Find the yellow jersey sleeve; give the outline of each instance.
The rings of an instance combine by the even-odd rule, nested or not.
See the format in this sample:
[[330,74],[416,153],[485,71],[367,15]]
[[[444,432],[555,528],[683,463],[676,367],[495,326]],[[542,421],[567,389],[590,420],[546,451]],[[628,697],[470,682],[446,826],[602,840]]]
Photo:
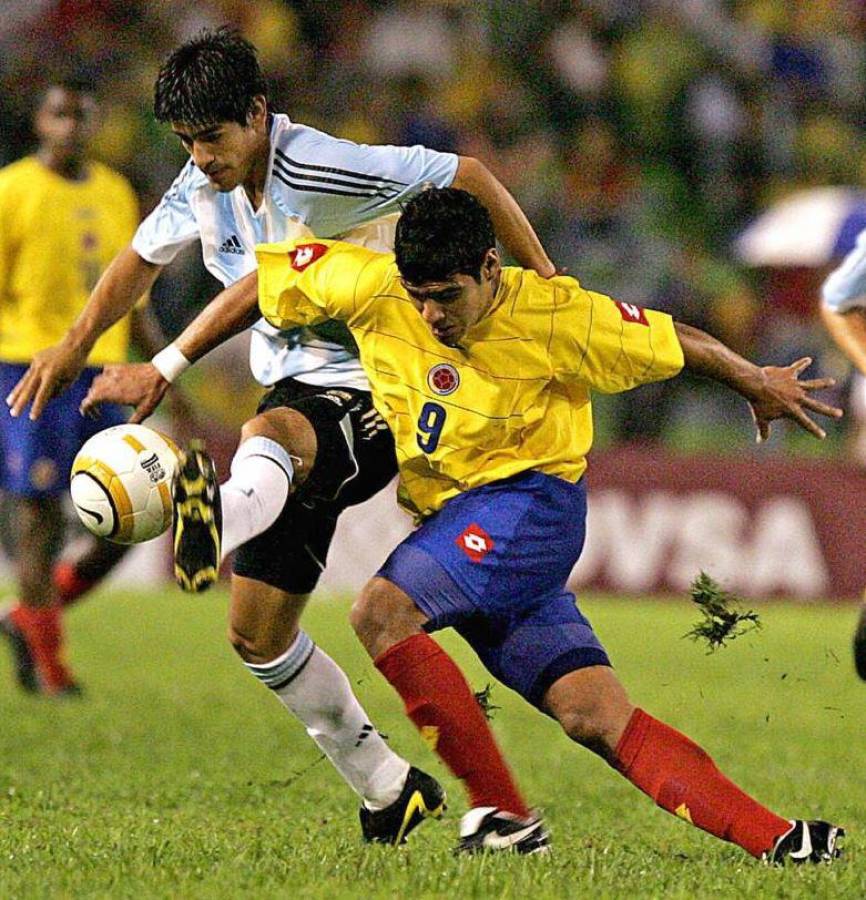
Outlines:
[[385,270],[393,257],[343,242],[305,239],[257,246],[259,307],[263,317],[276,328],[285,329],[318,324],[333,318],[348,322],[382,284]]
[[584,290],[575,279],[562,279],[571,282],[556,300],[551,321],[550,353],[556,377],[563,380],[576,380],[601,393],[617,393],[645,384],[669,378],[677,374],[684,365],[683,352],[676,334],[673,319],[664,313],[615,300],[603,294]]

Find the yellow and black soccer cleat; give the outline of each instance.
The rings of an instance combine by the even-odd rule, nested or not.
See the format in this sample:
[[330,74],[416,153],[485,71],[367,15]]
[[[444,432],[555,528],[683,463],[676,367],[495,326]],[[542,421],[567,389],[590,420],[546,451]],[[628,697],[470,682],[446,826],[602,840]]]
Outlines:
[[213,463],[200,441],[192,441],[188,449],[180,451],[178,469],[173,486],[173,525],[174,575],[179,586],[186,592],[200,592],[206,590],[217,580],[220,567],[222,519],[219,488]]
[[396,801],[381,811],[371,811],[362,805],[360,812],[360,819],[364,840],[374,842],[396,845],[404,843],[408,834],[418,825],[427,818],[440,818],[446,807],[446,795],[443,787],[431,776],[412,766],[409,771],[402,792]]

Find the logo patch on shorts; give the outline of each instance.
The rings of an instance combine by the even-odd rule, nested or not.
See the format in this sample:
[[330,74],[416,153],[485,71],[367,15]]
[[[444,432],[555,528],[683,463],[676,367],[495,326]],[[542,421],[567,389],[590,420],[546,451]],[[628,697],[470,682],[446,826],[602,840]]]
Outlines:
[[460,381],[459,373],[453,365],[446,363],[434,365],[428,372],[427,379],[428,386],[431,390],[438,395],[443,396],[451,394],[459,387]]
[[325,245],[317,243],[299,245],[289,252],[289,256],[291,267],[297,271],[302,272],[310,265],[326,253],[329,248]]
[[494,548],[494,542],[488,533],[477,523],[472,523],[459,535],[455,542],[472,561],[478,563]]
[[647,326],[649,325],[643,308],[633,304],[622,302],[617,300],[613,300],[620,312],[623,319],[626,321]]

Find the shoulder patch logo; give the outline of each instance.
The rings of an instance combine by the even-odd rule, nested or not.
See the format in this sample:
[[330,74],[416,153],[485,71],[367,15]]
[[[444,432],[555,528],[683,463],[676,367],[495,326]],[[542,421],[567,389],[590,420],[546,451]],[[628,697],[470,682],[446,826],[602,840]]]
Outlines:
[[288,253],[292,268],[300,272],[304,271],[307,267],[317,260],[327,252],[328,248],[326,245],[315,243],[298,245]]
[[460,379],[458,371],[453,365],[446,363],[434,365],[428,372],[427,379],[428,385],[431,391],[438,395],[443,396],[452,394],[459,387]]
[[617,300],[613,300],[620,312],[622,317],[625,321],[648,326],[649,324],[643,308],[633,304],[622,302]]

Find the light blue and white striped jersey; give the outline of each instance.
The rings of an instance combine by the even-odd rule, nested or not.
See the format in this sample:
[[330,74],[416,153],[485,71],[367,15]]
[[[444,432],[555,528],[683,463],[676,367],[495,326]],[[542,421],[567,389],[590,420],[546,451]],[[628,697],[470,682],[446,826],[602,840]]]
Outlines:
[[848,254],[838,268],[829,275],[822,286],[822,299],[825,306],[835,312],[841,313],[856,307],[866,307],[866,229],[858,235],[855,246]]
[[[312,234],[326,238],[340,238],[381,250],[390,250],[400,205],[428,184],[438,187],[451,185],[459,162],[455,154],[437,152],[420,146],[408,147],[358,145],[292,121],[285,115],[273,115],[269,166],[261,206],[255,211],[241,185],[230,192],[218,192],[190,159],[155,209],[139,226],[131,245],[143,259],[162,266],[172,261],[183,246],[200,239],[205,267],[227,287],[255,269],[255,244],[281,241]],[[343,345],[325,340],[306,328],[280,332],[262,319],[253,326],[249,363],[254,377],[265,386],[290,376],[311,384],[370,389],[356,355]]]

